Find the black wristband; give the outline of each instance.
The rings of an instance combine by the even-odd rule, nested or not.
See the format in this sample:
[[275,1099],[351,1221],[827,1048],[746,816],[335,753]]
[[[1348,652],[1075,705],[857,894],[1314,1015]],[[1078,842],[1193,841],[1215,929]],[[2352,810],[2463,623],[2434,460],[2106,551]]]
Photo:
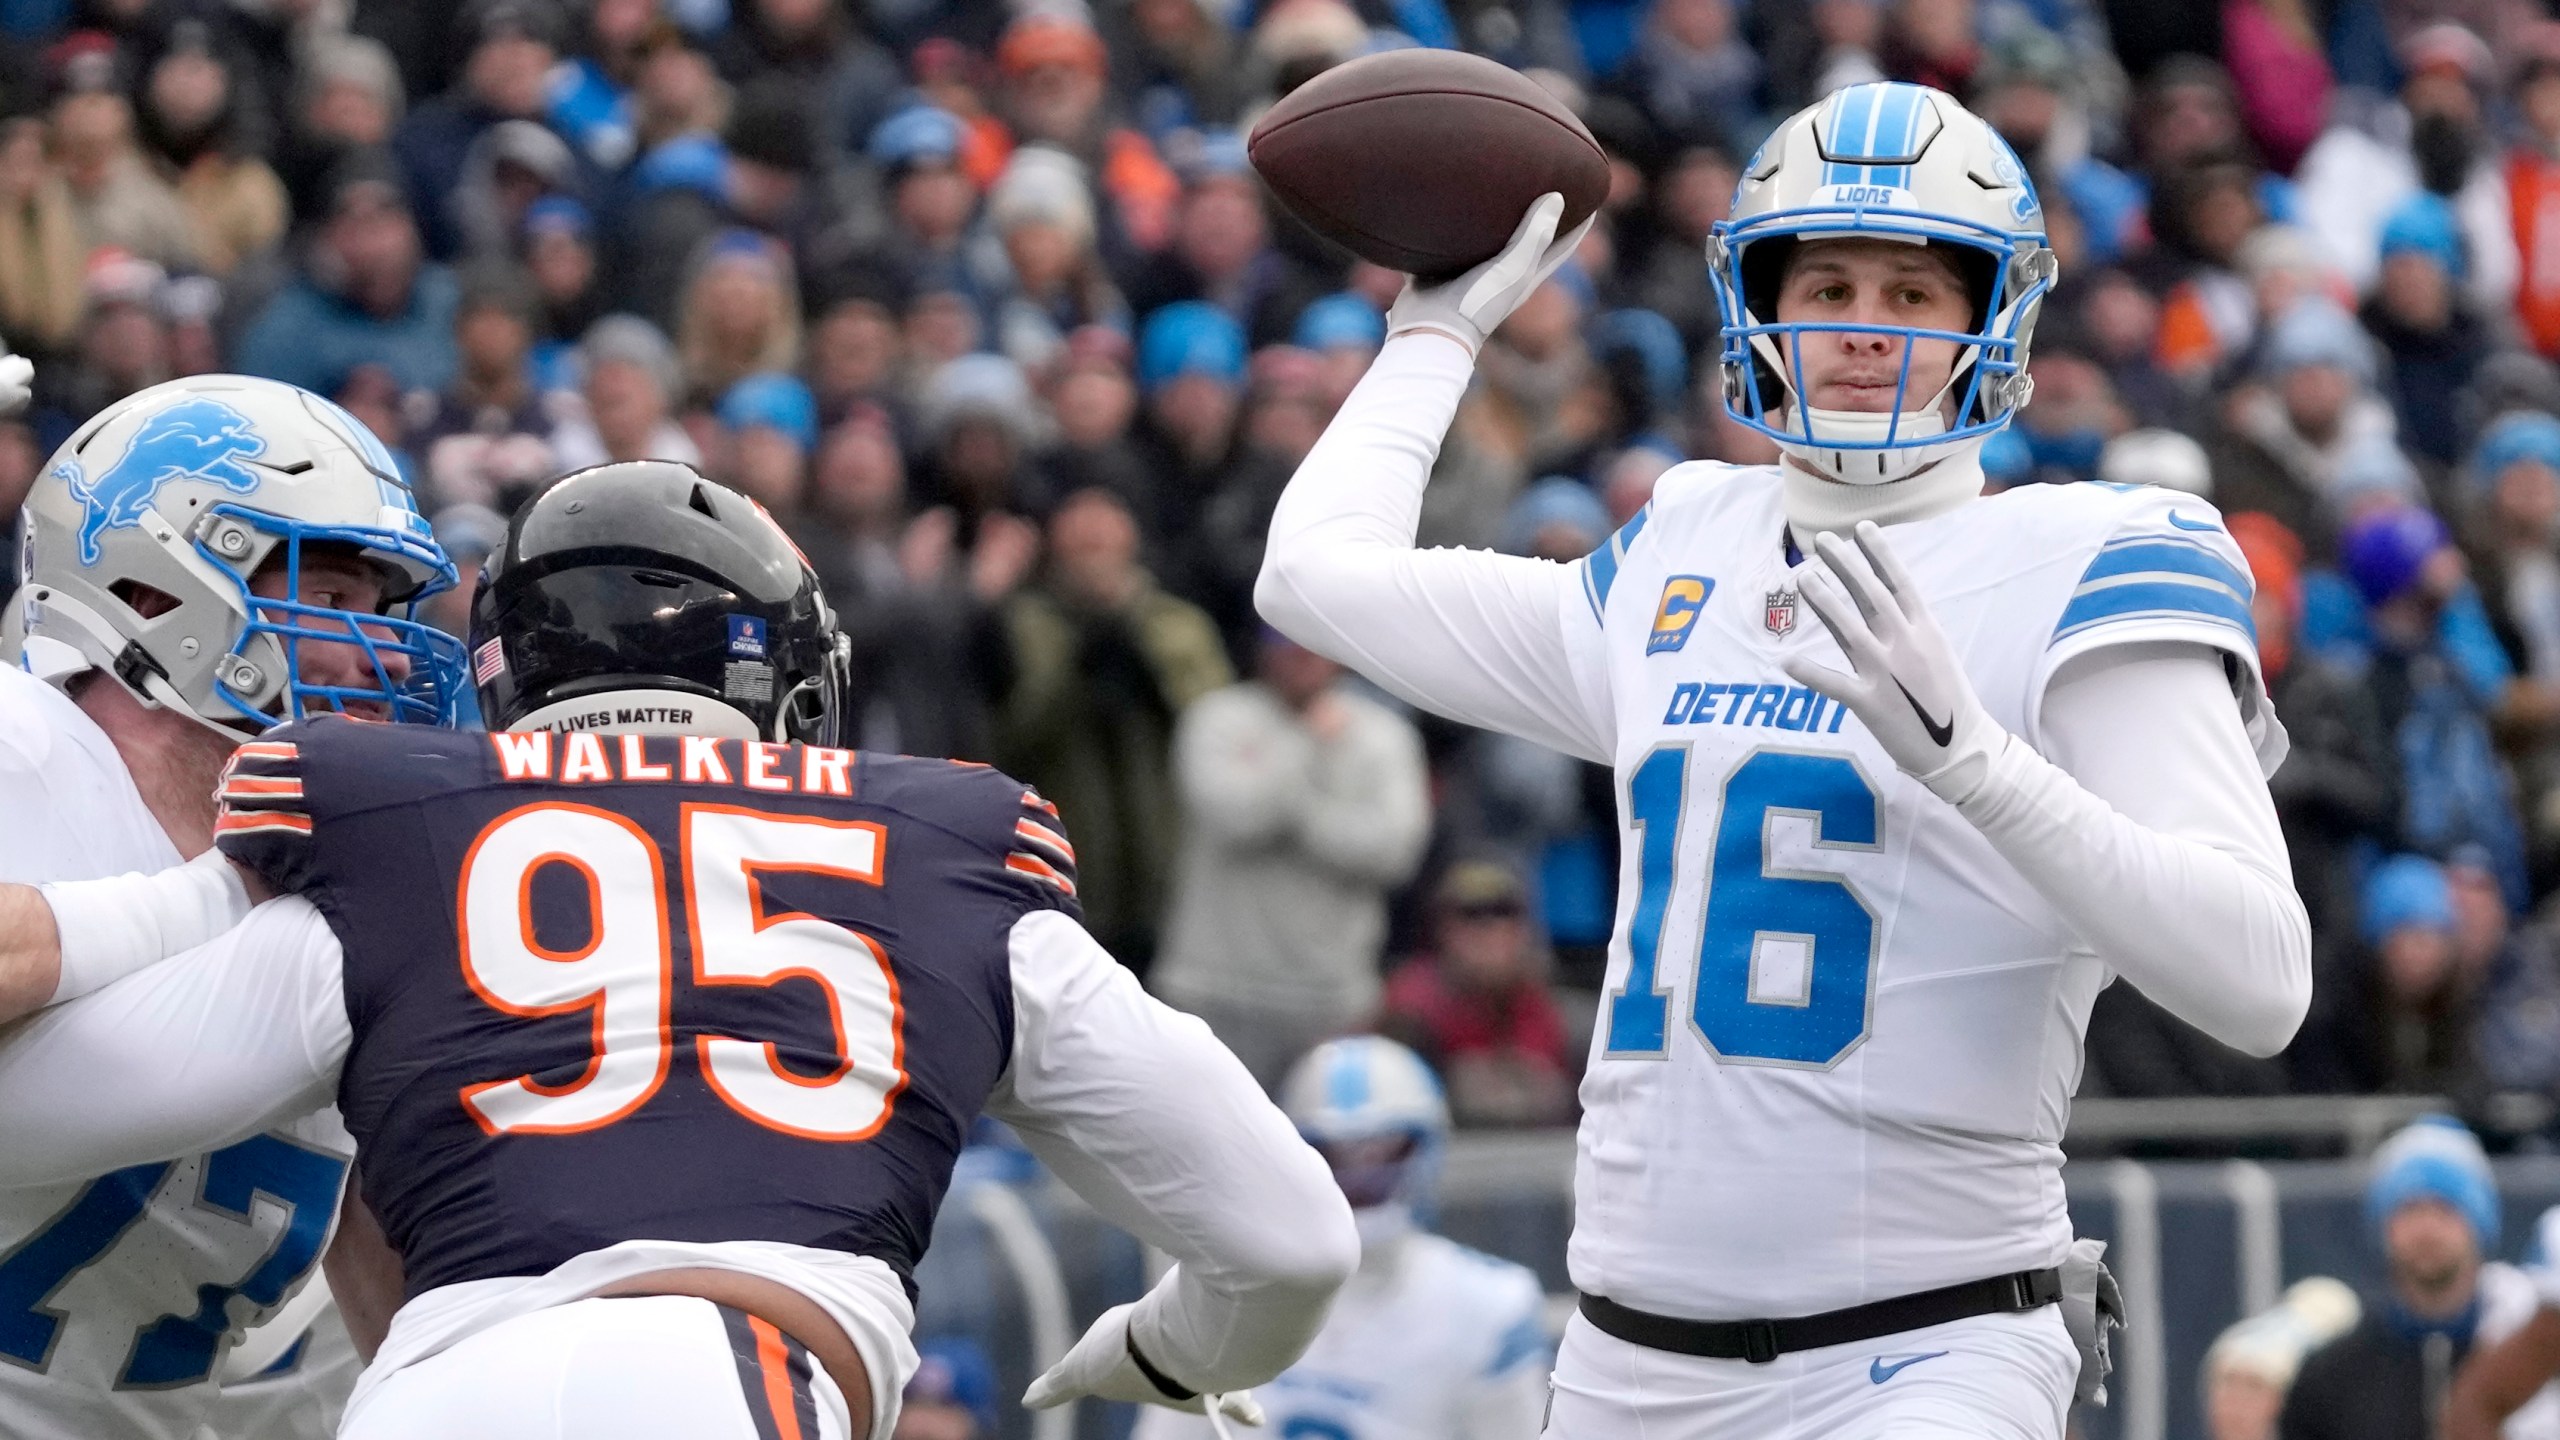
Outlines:
[[1170,1399],[1185,1402],[1199,1398],[1199,1392],[1183,1388],[1157,1368],[1136,1346],[1133,1328],[1125,1333],[1125,1348],[1131,1360],[1148,1381]]

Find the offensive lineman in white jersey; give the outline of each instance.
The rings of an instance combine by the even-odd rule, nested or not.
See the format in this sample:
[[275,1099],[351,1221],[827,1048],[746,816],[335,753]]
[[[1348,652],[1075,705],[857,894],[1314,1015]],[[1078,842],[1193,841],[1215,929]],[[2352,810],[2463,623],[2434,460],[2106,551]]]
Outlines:
[[[459,694],[459,646],[383,611],[455,580],[379,441],[336,406],[276,382],[224,376],[175,381],[122,400],[70,437],[27,499],[20,542],[23,580],[0,634],[0,881],[31,883],[157,871],[195,855],[209,905],[238,883],[210,850],[216,777],[235,745],[276,720],[335,707],[380,718],[452,720],[437,697]],[[352,1141],[326,1110],[214,1151],[68,1184],[0,1189],[0,1431],[17,1440],[172,1440],[326,1436],[354,1380],[355,1354],[326,1306],[292,1305],[286,1334],[259,1333],[258,1381],[226,1404],[217,1380],[239,1333],[285,1310],[317,1269],[336,1222]],[[0,976],[0,1017],[86,993],[119,978],[114,968]],[[112,913],[81,922],[98,928],[131,923]]]
[[2055,269],[2032,186],[2005,142],[1946,94],[1884,82],[1848,88],[1785,122],[1752,159],[1710,248],[1728,411],[1779,443],[1781,466],[1682,465],[1663,477],[1651,506],[1579,565],[1411,547],[1427,473],[1484,338],[1571,252],[1552,194],[1533,206],[1506,252],[1453,282],[1401,295],[1385,349],[1290,484],[1273,522],[1256,601],[1273,625],[1426,708],[1615,765],[1625,825],[1618,929],[1583,1096],[1570,1272],[1584,1297],[1557,1359],[1552,1431],[1571,1436],[2061,1436],[2069,1402],[2103,1380],[2103,1271],[2069,1233],[2059,1152],[2091,1001],[2116,976],[2219,1039],[2258,1056],[2287,1044],[2309,1001],[2308,930],[2263,781],[2285,752],[2257,667],[2245,563],[2212,508],[2183,495],[2076,484],[1980,497],[1979,446],[2026,402],[2028,336]]
[[[1362,1258],[1304,1357],[1257,1393],[1277,1440],[1534,1440],[1543,1420],[1550,1347],[1542,1320],[1545,1294],[1533,1271],[1431,1233],[1420,1225],[1451,1121],[1437,1081],[1419,1056],[1393,1041],[1372,1035],[1327,1041],[1296,1063],[1280,1089],[1283,1110],[1330,1164],[1361,1232]],[[1151,1406],[1141,1413],[1134,1440],[1213,1440],[1206,1420]]]

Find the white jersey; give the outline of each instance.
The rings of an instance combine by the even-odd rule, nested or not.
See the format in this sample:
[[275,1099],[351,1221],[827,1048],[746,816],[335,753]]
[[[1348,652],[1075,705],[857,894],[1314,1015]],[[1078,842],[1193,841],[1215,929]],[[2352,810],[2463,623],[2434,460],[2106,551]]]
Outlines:
[[[1898,767],[1842,707],[1787,679],[1780,662],[1800,653],[1845,670],[1837,645],[1790,586],[1779,472],[1693,463],[1665,474],[1652,504],[1585,562],[1563,623],[1575,686],[1611,743],[1627,830],[1608,980],[1583,1092],[1570,1270],[1577,1287],[1644,1310],[1710,1319],[1799,1316],[2059,1262],[2070,1238],[2059,1153],[2090,1005],[2111,973],[1981,833]],[[2179,493],[2077,485],[2027,487],[1893,529],[1892,540],[1997,723],[2034,745],[2044,689],[2066,658],[2124,641],[2194,641],[2226,654],[2262,769],[2272,769],[2284,745],[2257,676],[2245,563],[2211,506]]]
[[[214,1415],[222,1355],[238,1332],[280,1308],[316,1267],[335,1222],[352,1143],[330,1111],[198,1157],[133,1166],[84,1183],[0,1189],[0,1432],[15,1440],[190,1440]],[[17,668],[0,668],[0,881],[35,883],[160,870],[180,860],[107,736],[59,691]]]
[[[1267,1433],[1277,1440],[1530,1440],[1540,1429],[1552,1349],[1542,1323],[1544,1292],[1532,1271],[1426,1232],[1403,1237],[1384,1260],[1371,1256],[1337,1295],[1326,1323],[1300,1361],[1254,1394],[1267,1411]],[[1213,1440],[1206,1418],[1145,1405],[1132,1440]]]

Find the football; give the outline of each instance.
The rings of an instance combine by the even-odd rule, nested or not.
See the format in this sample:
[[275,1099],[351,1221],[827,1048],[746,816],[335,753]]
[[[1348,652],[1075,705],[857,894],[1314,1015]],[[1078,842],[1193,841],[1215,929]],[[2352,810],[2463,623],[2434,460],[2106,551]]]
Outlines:
[[1251,132],[1247,149],[1255,170],[1291,212],[1318,232],[1375,264],[1429,279],[1450,277],[1497,254],[1536,197],[1553,190],[1566,200],[1559,232],[1577,226],[1600,206],[1609,187],[1608,161],[1588,129],[1566,106],[1531,79],[1492,60],[1458,51],[1407,48],[1358,58],[1325,71],[1273,105]]

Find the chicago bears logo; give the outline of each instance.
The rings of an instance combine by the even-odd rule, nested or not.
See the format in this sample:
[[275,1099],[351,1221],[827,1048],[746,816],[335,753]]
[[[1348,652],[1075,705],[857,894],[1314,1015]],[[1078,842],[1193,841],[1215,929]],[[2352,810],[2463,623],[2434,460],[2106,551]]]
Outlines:
[[86,512],[77,537],[82,564],[97,564],[101,537],[106,529],[137,527],[162,485],[184,478],[221,485],[242,495],[255,491],[261,483],[261,474],[243,462],[262,454],[268,446],[246,417],[233,408],[209,397],[193,396],[178,401],[150,416],[120,458],[95,474],[85,473],[78,461],[64,462],[53,473],[68,482],[71,494]]

